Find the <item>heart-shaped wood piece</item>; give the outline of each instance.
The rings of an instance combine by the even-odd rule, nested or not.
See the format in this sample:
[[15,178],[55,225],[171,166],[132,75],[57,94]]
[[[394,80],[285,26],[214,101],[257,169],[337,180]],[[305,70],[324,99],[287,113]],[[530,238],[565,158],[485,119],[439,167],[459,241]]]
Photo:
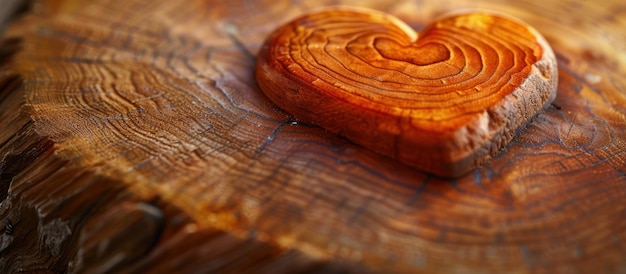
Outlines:
[[455,177],[465,173],[489,159],[511,141],[517,130],[523,127],[539,112],[555,99],[558,79],[555,57],[547,42],[537,31],[522,22],[505,16],[481,12],[453,15],[437,20],[418,33],[395,17],[371,10],[337,8],[304,15],[280,27],[268,36],[258,55],[256,73],[258,85],[272,101],[298,119],[321,126],[371,150],[440,176]]

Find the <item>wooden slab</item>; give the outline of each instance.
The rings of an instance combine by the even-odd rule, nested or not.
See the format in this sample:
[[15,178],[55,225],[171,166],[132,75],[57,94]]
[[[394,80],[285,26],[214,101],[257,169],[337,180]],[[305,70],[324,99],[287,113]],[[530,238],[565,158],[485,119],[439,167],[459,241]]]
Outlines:
[[[419,1],[140,1],[65,1],[37,2],[30,13],[3,32],[0,54],[0,212],[5,229],[0,236],[0,272],[21,271],[62,272],[160,271],[203,272],[414,272],[527,273],[626,272],[626,79],[625,4],[621,1],[588,2],[568,1],[447,1],[423,3]],[[266,35],[277,26],[319,5],[357,4],[391,13],[417,29],[453,8],[488,8],[523,19],[544,35],[557,55],[560,81],[555,105],[534,120],[503,152],[486,165],[457,180],[442,180],[379,156],[315,126],[299,123],[271,103],[259,90],[254,79],[255,55]]]

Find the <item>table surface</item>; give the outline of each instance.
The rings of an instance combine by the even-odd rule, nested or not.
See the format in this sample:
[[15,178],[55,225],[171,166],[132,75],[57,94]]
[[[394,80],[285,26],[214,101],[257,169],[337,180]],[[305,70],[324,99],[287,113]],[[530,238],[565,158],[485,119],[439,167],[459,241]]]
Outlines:
[[[5,191],[0,213],[5,221],[5,234],[0,236],[3,269],[47,269],[55,272],[74,271],[175,269],[185,271],[309,271],[440,272],[626,272],[626,77],[626,3],[622,1],[393,1],[118,1],[65,1],[40,2],[4,32],[0,56],[0,171]],[[495,159],[459,179],[441,179],[381,157],[316,126],[300,123],[270,102],[257,87],[254,77],[255,56],[266,35],[279,25],[313,8],[334,4],[357,5],[389,12],[418,30],[445,12],[468,8],[490,9],[515,16],[535,27],[554,48],[559,68],[558,94],[553,106],[533,120]]]

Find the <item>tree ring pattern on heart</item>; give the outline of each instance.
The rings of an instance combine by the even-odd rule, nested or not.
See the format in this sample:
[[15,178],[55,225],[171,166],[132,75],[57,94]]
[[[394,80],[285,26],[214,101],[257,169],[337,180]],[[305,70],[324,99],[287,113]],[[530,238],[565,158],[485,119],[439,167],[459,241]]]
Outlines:
[[482,12],[463,13],[437,19],[418,33],[397,18],[377,11],[347,8],[336,8],[304,15],[280,27],[268,36],[258,55],[257,66],[257,81],[265,94],[280,107],[293,115],[297,119],[315,124],[345,137],[371,150],[440,176],[455,177],[463,174],[494,156],[511,140],[517,131],[554,100],[558,80],[555,57],[549,45],[538,32],[521,21],[497,14]]

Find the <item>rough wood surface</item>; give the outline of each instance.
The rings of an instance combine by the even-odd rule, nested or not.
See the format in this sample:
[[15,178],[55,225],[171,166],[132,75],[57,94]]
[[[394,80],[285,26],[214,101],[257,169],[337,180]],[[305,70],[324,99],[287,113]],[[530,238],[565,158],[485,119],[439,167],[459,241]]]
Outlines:
[[[389,272],[598,273],[626,272],[626,79],[626,4],[622,1],[587,2],[565,1],[378,1],[69,1],[40,1],[30,14],[12,24],[2,36],[0,55],[0,213],[5,231],[0,236],[0,272],[94,272],[121,271],[244,272]],[[391,13],[417,29],[453,8],[486,8],[517,16],[544,34],[556,53],[560,78],[555,105],[532,121],[501,154],[484,166],[457,180],[442,180],[381,157],[317,127],[299,123],[268,100],[254,82],[255,55],[267,34],[283,23],[315,7],[331,4],[357,4]]]
[[318,125],[382,155],[386,155],[403,163],[443,177],[460,177],[485,162],[510,142],[516,132],[550,104],[556,96],[558,79],[555,56],[544,38],[531,27],[512,18],[484,11],[463,12],[438,18],[418,33],[394,16],[374,10],[358,8],[337,7],[308,13],[280,27],[269,35],[257,56],[256,79],[261,90],[276,104],[299,120]]

